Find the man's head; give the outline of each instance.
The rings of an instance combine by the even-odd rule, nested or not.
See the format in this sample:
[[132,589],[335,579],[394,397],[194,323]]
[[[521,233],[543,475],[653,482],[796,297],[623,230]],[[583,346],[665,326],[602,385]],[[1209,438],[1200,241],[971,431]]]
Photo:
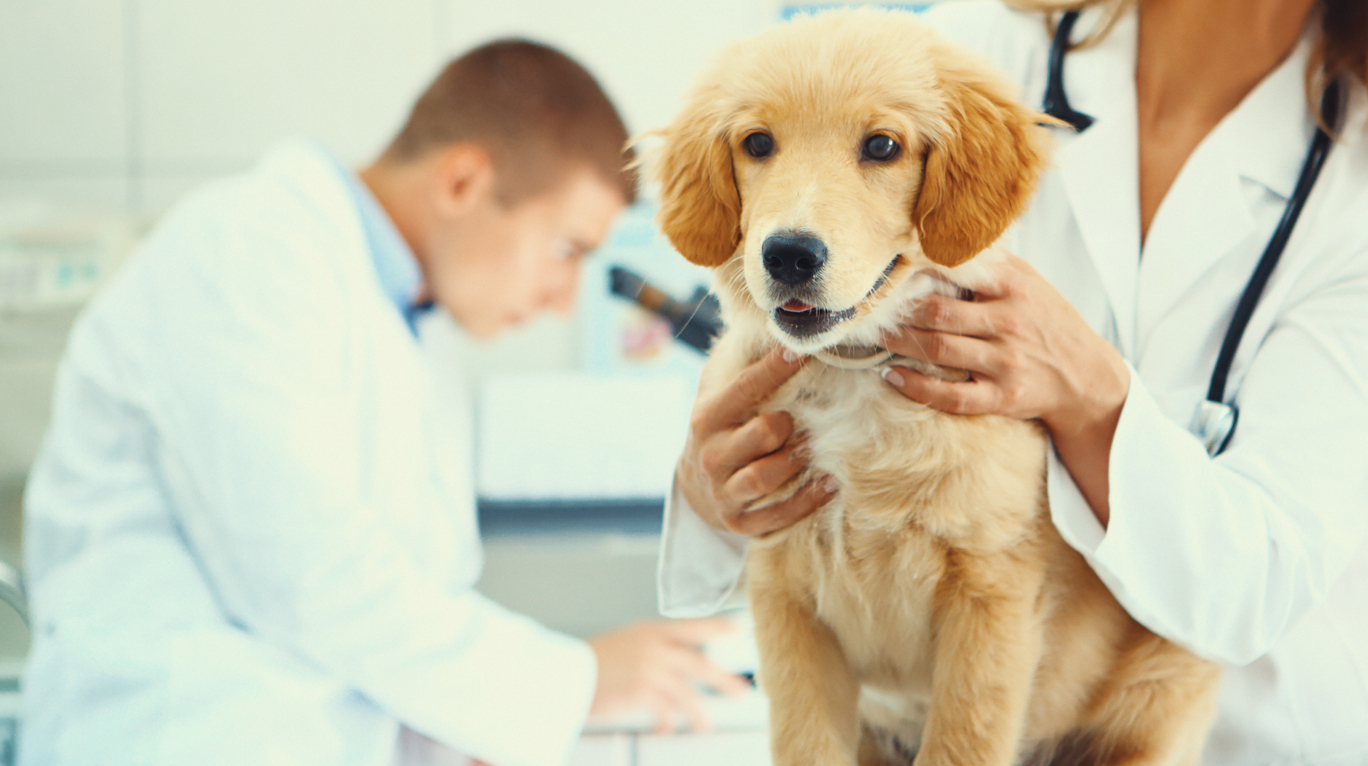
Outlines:
[[477,48],[449,64],[419,98],[403,128],[382,156],[361,174],[417,254],[430,296],[476,336],[491,336],[544,310],[569,311],[573,305],[581,258],[604,239],[618,211],[635,200],[635,176],[624,168],[631,157],[623,121],[591,75],[569,58],[548,47],[522,41],[500,41]]

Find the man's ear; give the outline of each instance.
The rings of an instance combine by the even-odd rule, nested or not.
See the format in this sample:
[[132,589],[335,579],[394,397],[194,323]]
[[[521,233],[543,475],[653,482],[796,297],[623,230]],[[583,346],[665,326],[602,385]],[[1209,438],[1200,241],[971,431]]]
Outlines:
[[1038,123],[1048,118],[1022,106],[1006,94],[1002,85],[973,72],[972,67],[941,78],[947,92],[948,132],[928,146],[920,189],[912,211],[912,224],[918,229],[924,254],[935,263],[952,267],[968,260],[994,243],[1026,207],[1048,160],[1048,138]]
[[462,213],[494,192],[496,178],[492,159],[483,147],[470,143],[457,143],[440,150],[434,159],[434,191],[439,209],[444,213]]
[[740,240],[740,201],[734,178],[731,150],[708,107],[709,98],[698,98],[676,118],[672,125],[657,134],[665,139],[664,145],[654,152],[651,173],[661,184],[660,209],[657,218],[662,230],[677,250],[693,263],[710,267],[720,266],[732,256]]

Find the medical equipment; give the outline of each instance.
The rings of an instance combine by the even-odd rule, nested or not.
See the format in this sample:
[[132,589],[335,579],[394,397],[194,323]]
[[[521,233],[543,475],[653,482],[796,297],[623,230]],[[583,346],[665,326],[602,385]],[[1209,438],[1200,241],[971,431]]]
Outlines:
[[689,346],[700,353],[706,354],[713,341],[721,332],[720,308],[717,298],[702,287],[697,288],[687,301],[678,301],[660,289],[648,283],[641,275],[621,266],[613,266],[609,272],[611,293],[631,301],[666,320],[673,331],[675,339]]
[[[1338,122],[1341,100],[1339,83],[1331,82],[1326,87],[1320,105],[1321,124],[1313,137],[1293,193],[1273,234],[1240,298],[1222,343],[1206,396],[1198,413],[1197,431],[1209,454],[1214,457],[1223,452],[1232,437],[1238,418],[1238,410],[1234,403],[1225,401],[1225,391],[1230,368],[1242,337],[1259,299],[1287,243],[1331,147],[1331,139],[1325,127],[1334,128]],[[1053,39],[1048,64],[1048,79],[1042,107],[1044,113],[1068,123],[1077,132],[1083,132],[1094,122],[1092,117],[1071,108],[1063,85],[1063,64],[1070,45],[1070,35],[1080,13],[1075,10],[1062,14]]]

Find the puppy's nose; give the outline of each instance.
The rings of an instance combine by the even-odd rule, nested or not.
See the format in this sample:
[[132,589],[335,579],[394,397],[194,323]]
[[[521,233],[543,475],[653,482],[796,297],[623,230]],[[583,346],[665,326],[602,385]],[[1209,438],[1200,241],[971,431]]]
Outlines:
[[787,285],[800,285],[813,279],[824,265],[827,255],[827,249],[823,242],[813,235],[802,233],[782,233],[769,236],[762,245],[762,260],[767,271],[776,280]]

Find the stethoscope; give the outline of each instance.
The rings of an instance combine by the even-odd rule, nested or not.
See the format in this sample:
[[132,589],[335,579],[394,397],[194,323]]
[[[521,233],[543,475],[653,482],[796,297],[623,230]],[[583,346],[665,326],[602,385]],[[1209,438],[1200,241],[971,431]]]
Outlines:
[[[1197,420],[1197,431],[1211,457],[1222,453],[1233,435],[1239,413],[1234,403],[1225,401],[1225,392],[1231,364],[1254,309],[1292,233],[1293,229],[1326,159],[1332,142],[1324,128],[1318,128],[1312,140],[1293,193],[1276,228],[1239,300],[1221,346],[1205,400],[1201,405]],[[1048,81],[1042,108],[1043,113],[1068,123],[1077,133],[1085,130],[1094,122],[1093,118],[1070,107],[1063,83],[1064,58],[1070,47],[1070,35],[1079,15],[1079,10],[1065,12],[1060,19],[1053,40],[1048,63]],[[1339,118],[1340,90],[1338,83],[1332,83],[1325,89],[1320,106],[1322,125],[1335,126]]]

